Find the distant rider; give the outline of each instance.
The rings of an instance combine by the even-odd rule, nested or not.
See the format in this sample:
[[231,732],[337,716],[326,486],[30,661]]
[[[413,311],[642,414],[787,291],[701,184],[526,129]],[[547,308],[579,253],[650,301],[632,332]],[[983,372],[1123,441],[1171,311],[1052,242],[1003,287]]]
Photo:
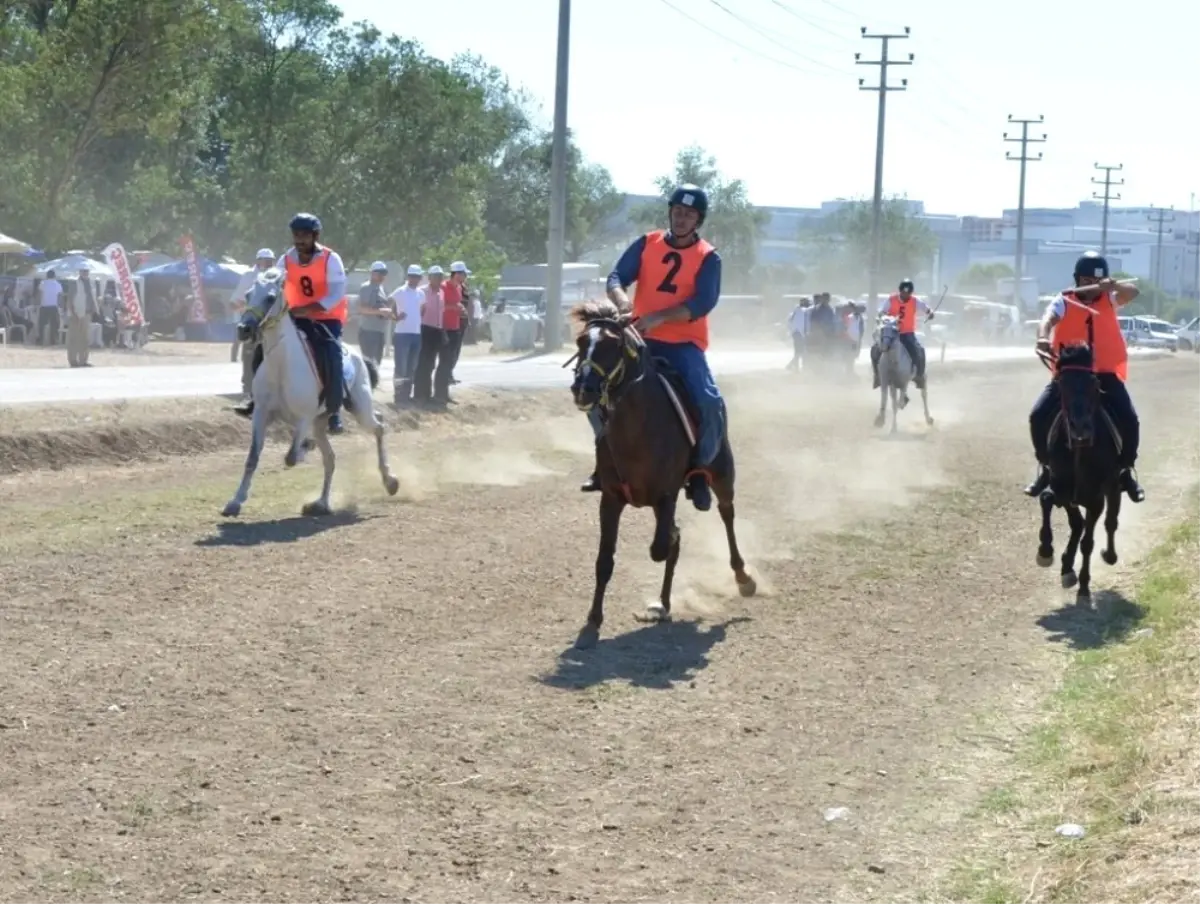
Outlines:
[[[922,390],[925,386],[925,374],[926,368],[925,353],[916,336],[918,312],[926,314],[928,320],[933,320],[934,314],[925,301],[913,295],[914,283],[909,279],[904,279],[899,284],[897,293],[889,297],[879,312],[882,315],[895,317],[898,321],[899,339],[906,350],[916,370],[914,378],[915,385]],[[877,342],[870,350],[873,373],[873,388],[880,388],[879,363],[882,354]]]

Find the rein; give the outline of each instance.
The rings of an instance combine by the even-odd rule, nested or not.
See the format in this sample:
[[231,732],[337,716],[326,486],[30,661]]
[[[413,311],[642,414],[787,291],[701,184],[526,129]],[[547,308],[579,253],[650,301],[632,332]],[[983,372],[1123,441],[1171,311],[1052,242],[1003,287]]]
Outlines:
[[[645,377],[647,370],[643,356],[646,347],[640,335],[633,326],[606,319],[597,319],[587,323],[585,327],[607,327],[618,332],[624,353],[610,370],[585,357],[579,349],[561,366],[565,368],[574,362],[576,378],[580,377],[585,366],[589,367],[599,375],[602,381],[600,398],[597,405],[605,410],[611,410],[625,390],[641,381]],[[627,366],[631,361],[641,365],[637,374],[632,381],[622,387],[622,382],[628,371]]]

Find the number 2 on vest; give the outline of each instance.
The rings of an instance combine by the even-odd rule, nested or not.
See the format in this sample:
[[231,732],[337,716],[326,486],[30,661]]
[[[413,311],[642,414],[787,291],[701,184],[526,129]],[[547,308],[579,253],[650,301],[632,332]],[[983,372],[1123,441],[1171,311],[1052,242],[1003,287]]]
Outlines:
[[300,289],[303,295],[310,298],[314,296],[314,286],[311,278],[307,276],[302,276],[299,280]]
[[670,267],[657,289],[657,291],[675,295],[678,291],[678,286],[673,282],[682,266],[683,262],[682,256],[678,252],[670,251],[663,256],[662,261],[663,264],[669,264]]

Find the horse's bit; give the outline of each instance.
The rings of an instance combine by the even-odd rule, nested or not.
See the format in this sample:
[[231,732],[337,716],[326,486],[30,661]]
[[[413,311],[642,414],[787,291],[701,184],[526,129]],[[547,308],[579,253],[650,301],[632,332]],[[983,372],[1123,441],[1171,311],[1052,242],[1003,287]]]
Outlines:
[[[631,326],[621,324],[615,321],[594,321],[587,326],[607,326],[618,330],[624,353],[609,371],[589,358],[584,358],[578,350],[563,364],[564,368],[575,362],[575,381],[581,381],[583,377],[582,371],[585,366],[594,370],[601,378],[601,393],[597,404],[603,409],[610,410],[616,397],[612,390],[618,386],[625,375],[628,361],[638,361],[645,346],[641,338]],[[634,383],[640,380],[645,374],[641,373],[635,378]]]

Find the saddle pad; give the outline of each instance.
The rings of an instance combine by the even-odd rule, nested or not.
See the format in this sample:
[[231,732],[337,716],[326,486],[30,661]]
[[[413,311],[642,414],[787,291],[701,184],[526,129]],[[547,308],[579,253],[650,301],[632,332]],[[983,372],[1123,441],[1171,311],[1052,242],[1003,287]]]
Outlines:
[[659,372],[658,376],[670,399],[683,427],[689,443],[693,448],[697,443],[696,430],[684,404],[668,378]]

